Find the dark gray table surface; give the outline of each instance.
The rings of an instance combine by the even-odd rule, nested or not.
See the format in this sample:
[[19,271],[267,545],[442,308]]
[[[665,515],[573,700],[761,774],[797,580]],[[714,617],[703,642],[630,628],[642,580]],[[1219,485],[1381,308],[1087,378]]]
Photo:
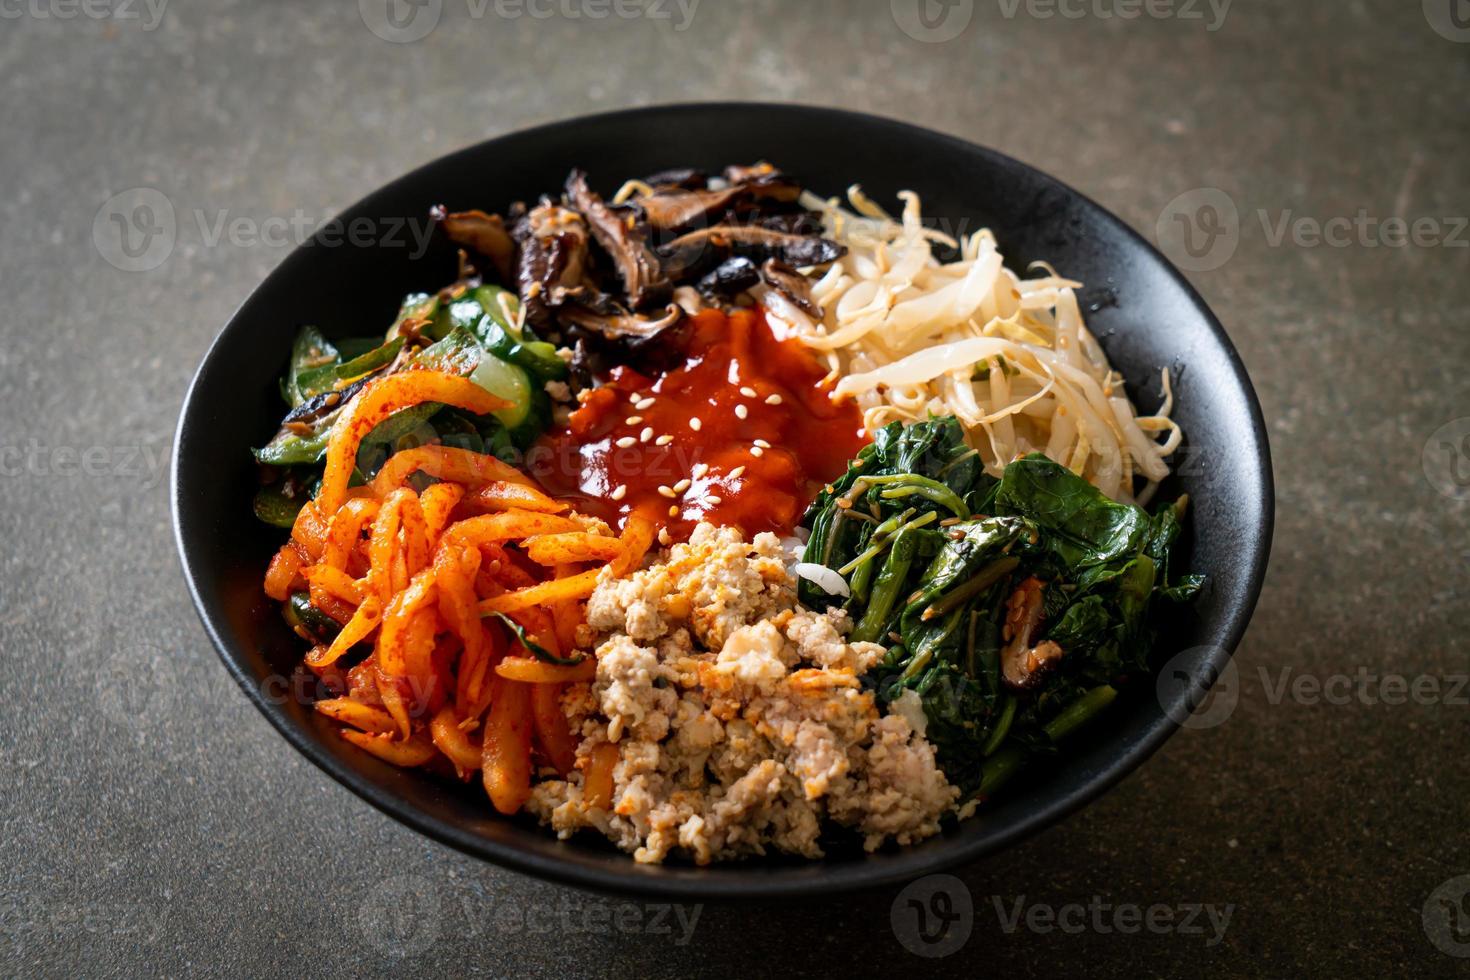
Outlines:
[[[934,970],[985,976],[1353,975],[1466,973],[1470,948],[1466,659],[1470,366],[1469,31],[1449,0],[1331,0],[1133,5],[1124,0],[956,0],[919,17],[914,3],[672,3],[598,21],[599,1],[428,3],[443,16],[421,41],[384,41],[383,0],[321,3],[11,0],[0,4],[0,272],[4,301],[0,370],[0,857],[0,974],[560,975],[806,975]],[[173,427],[187,381],[225,318],[288,252],[290,239],[394,176],[451,149],[530,124],[612,107],[710,97],[819,102],[903,117],[1002,149],[1084,190],[1198,269],[1190,276],[1226,324],[1254,378],[1269,424],[1279,485],[1279,522],[1267,588],[1237,659],[1238,702],[1223,724],[1186,730],[1100,802],[1016,848],[959,872],[973,911],[969,942],[946,960],[917,958],[891,892],[786,906],[660,910],[563,890],[458,855],[389,820],[301,760],[229,683],[188,602],[171,539],[166,473]],[[158,192],[176,216],[167,239],[119,238],[143,187]],[[1179,246],[1176,213],[1197,221],[1194,259]]]

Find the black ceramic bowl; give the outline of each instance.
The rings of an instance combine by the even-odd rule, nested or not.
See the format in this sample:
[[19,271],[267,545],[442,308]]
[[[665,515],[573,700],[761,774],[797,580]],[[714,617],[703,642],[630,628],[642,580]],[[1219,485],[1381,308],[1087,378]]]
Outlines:
[[[174,521],[186,576],[203,623],[231,673],[291,744],[352,791],[402,822],[463,851],[530,874],[603,891],[702,899],[808,895],[895,883],[976,859],[1029,835],[1097,797],[1156,751],[1227,663],[1253,611],[1266,567],[1274,512],[1271,466],[1260,409],[1242,364],[1217,320],[1178,272],[1135,232],[1089,199],[1026,165],[991,150],[904,123],[836,110],[783,105],[711,104],[656,107],[570,120],[494,139],[433,162],[375,192],[282,263],[237,312],[210,350],[187,395],[177,434],[173,475]],[[839,853],[817,862],[757,861],[705,868],[676,865],[644,867],[592,838],[560,842],[528,821],[496,817],[477,784],[464,788],[380,762],[348,744],[306,702],[267,680],[291,675],[303,651],[260,588],[264,566],[283,536],[256,521],[250,509],[255,476],[249,449],[269,439],[282,413],[276,385],[298,326],[313,322],[330,336],[361,335],[390,322],[403,295],[453,281],[455,252],[441,241],[421,253],[400,223],[420,223],[433,204],[497,211],[559,187],[572,167],[585,167],[605,193],[627,177],[685,165],[710,168],[765,158],[773,160],[821,194],[838,194],[855,181],[882,202],[908,187],[922,194],[925,215],[957,233],[990,226],[1013,269],[1042,258],[1088,287],[1082,297],[1091,327],[1143,406],[1157,403],[1159,368],[1172,365],[1178,377],[1176,418],[1189,436],[1186,464],[1163,492],[1192,494],[1190,569],[1210,576],[1206,593],[1161,637],[1159,685],[1138,685],[1054,768],[1027,776],[972,819],[920,845],[871,854]]]

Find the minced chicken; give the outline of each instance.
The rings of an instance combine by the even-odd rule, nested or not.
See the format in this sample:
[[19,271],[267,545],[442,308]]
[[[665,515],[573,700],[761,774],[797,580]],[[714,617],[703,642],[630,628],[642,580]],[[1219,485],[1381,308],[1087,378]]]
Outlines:
[[[903,845],[933,835],[959,795],[936,766],[934,749],[900,712],[882,716],[858,679],[881,658],[881,646],[844,640],[850,623],[840,610],[822,614],[799,608],[777,537],[763,533],[747,544],[737,530],[703,525],[649,568],[620,580],[604,580],[589,601],[587,642],[595,646],[598,665],[595,682],[569,687],[565,704],[574,732],[581,734],[577,773],[536,786],[528,807],[563,837],[591,827],[642,862],[656,863],[677,852],[701,864],[775,851],[811,857],[822,856],[819,840],[824,820],[859,831],[870,851],[890,838]],[[618,744],[611,810],[584,805],[582,780],[593,749],[608,742]]]

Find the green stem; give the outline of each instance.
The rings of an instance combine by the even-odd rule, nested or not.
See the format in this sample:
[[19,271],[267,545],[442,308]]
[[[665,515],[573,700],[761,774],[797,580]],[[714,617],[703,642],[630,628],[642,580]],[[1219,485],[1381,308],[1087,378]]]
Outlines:
[[914,514],[914,509],[910,508],[884,521],[875,528],[870,539],[870,546],[847,564],[837,570],[838,574],[846,576],[861,565],[882,553],[890,542],[890,536],[899,529]]
[[1025,753],[1019,748],[1011,747],[999,752],[987,759],[982,768],[981,780],[976,792],[982,800],[987,799],[993,795],[1021,769],[1026,759]]
[[1018,701],[1014,696],[1005,695],[1006,700],[996,724],[982,749],[983,757],[988,758],[994,754],[1004,741],[1009,732],[1017,710]]
[[945,614],[954,608],[965,603],[993,585],[1019,565],[1019,557],[1006,557],[991,563],[970,579],[930,606],[925,611],[926,618],[934,618]]
[[1054,741],[1059,741],[1089,721],[1114,701],[1118,693],[1116,689],[1107,684],[1088,691],[1063,709],[1060,713],[1044,726],[1045,733]]
[[917,550],[916,538],[906,529],[897,534],[887,559],[874,584],[872,598],[863,616],[853,631],[851,638],[853,642],[876,642],[881,635],[884,627],[903,589]]
[[924,670],[932,660],[936,652],[952,635],[957,628],[963,615],[963,610],[956,610],[940,631],[928,633],[915,650],[915,657],[907,666],[901,675],[901,681],[908,682]]
[[950,510],[961,519],[968,519],[971,515],[969,509],[957,493],[948,486],[933,479],[912,474],[865,478],[867,483],[877,485],[894,484],[893,489],[883,491],[880,495],[885,499],[897,499],[918,494]]

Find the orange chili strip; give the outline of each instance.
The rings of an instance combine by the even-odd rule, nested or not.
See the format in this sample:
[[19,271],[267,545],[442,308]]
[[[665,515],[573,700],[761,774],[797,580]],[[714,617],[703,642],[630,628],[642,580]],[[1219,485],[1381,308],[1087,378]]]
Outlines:
[[560,683],[532,684],[531,702],[537,740],[552,766],[563,776],[571,771],[575,763],[576,741],[571,732],[561,702],[563,687]]
[[390,715],[379,707],[345,698],[324,699],[315,703],[314,708],[319,712],[334,720],[351,725],[362,731],[375,734],[391,734],[396,728],[396,724]]
[[501,814],[510,815],[518,812],[530,794],[530,742],[532,727],[530,712],[530,691],[526,685],[498,677],[492,685],[491,706],[485,728],[483,744],[483,781],[492,803]]
[[493,511],[506,511],[519,510],[546,513],[562,513],[568,509],[568,505],[555,500],[536,488],[523,483],[515,483],[507,481],[494,481],[486,485],[469,496],[466,502],[472,507]]
[[456,767],[462,778],[467,778],[469,773],[480,769],[483,763],[481,747],[473,742],[459,724],[460,720],[452,706],[444,705],[431,720],[429,729],[433,743]]
[[588,657],[574,665],[553,664],[528,657],[505,657],[496,666],[495,671],[498,676],[515,681],[538,684],[549,684],[567,682],[590,681],[596,677],[596,658]]
[[439,402],[477,414],[484,414],[507,407],[511,404],[491,394],[469,379],[433,371],[406,371],[369,382],[349,404],[333,427],[329,437],[321,488],[316,501],[323,513],[334,514],[346,500],[349,483],[360,443],[376,426],[397,412],[427,402]]
[[346,740],[385,761],[399,767],[410,768],[424,765],[432,759],[435,753],[434,744],[419,735],[407,741],[397,741],[390,735],[376,735],[343,728],[339,734]]
[[595,591],[600,573],[600,569],[593,569],[565,579],[552,580],[482,601],[478,606],[482,614],[515,612],[560,601],[585,599]]
[[303,561],[297,549],[289,544],[282,547],[278,553],[272,558],[265,577],[264,591],[270,598],[283,602],[289,599],[292,584],[296,581],[303,566]]
[[371,485],[376,495],[383,496],[402,485],[414,472],[423,472],[438,479],[474,488],[493,482],[502,482],[530,485],[531,481],[529,477],[493,456],[453,447],[439,446],[424,446],[396,453],[387,461],[374,478]]
[[607,809],[611,807],[614,784],[613,771],[619,757],[618,745],[611,743],[601,743],[591,751],[584,783],[584,803],[588,808]]
[[311,651],[322,650],[322,654],[314,659],[310,653],[307,658],[307,663],[315,669],[333,664],[353,646],[365,640],[380,624],[382,617],[382,604],[376,597],[368,595],[328,648],[317,648]]

